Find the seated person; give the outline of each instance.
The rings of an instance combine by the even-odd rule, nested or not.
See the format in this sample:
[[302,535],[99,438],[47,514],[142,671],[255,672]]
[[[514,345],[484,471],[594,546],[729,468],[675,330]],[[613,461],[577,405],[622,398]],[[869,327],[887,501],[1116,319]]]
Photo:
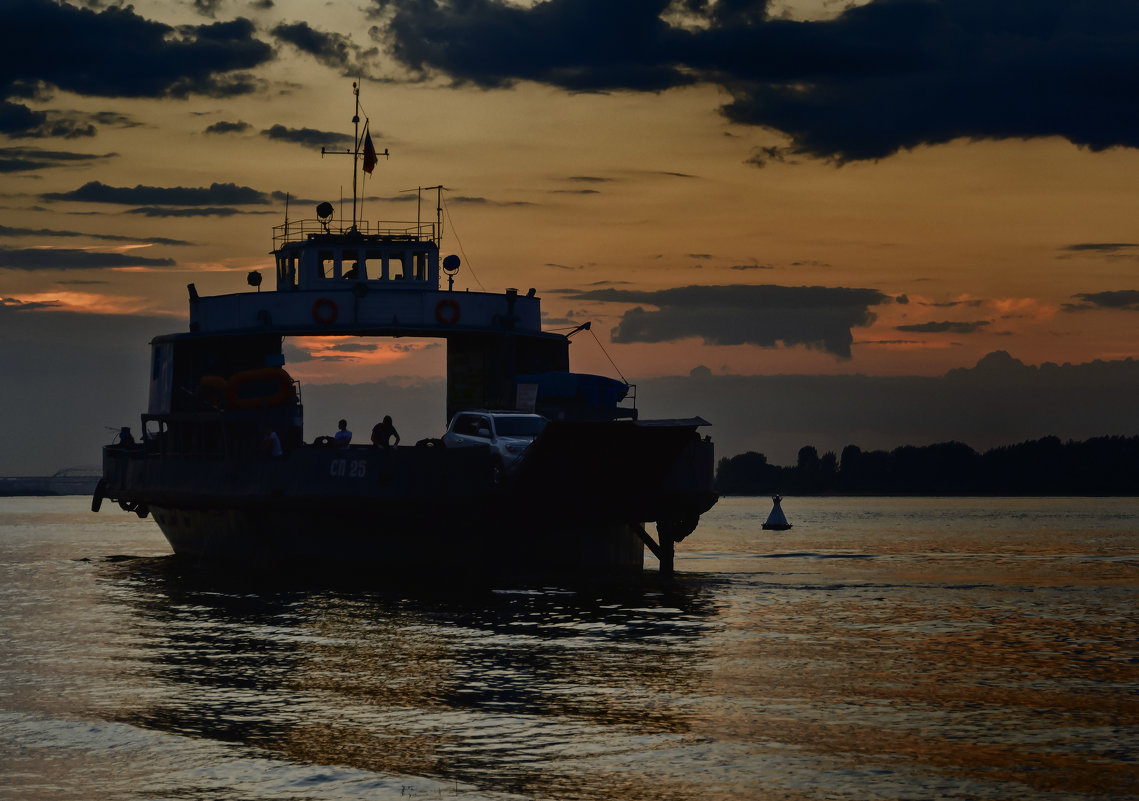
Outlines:
[[[382,421],[374,426],[371,435],[372,442],[375,447],[388,448],[398,446],[400,441],[400,436],[394,427],[391,416],[385,416]],[[391,437],[394,437],[394,443],[391,443]]]
[[352,432],[348,430],[346,420],[341,419],[338,424],[338,430],[334,436],[335,446],[341,448],[347,448],[351,442],[352,436]]

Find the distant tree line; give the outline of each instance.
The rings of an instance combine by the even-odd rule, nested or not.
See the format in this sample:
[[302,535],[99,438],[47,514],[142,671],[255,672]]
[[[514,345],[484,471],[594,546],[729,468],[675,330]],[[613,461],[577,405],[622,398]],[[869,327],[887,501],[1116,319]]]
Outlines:
[[1108,436],[1079,442],[1050,437],[980,452],[956,441],[924,446],[903,446],[890,451],[864,451],[856,445],[847,445],[838,457],[833,451],[820,455],[814,446],[801,447],[795,467],[770,465],[762,453],[750,452],[720,459],[716,474],[716,488],[722,495],[807,494],[1024,495],[1139,495],[1139,437]]

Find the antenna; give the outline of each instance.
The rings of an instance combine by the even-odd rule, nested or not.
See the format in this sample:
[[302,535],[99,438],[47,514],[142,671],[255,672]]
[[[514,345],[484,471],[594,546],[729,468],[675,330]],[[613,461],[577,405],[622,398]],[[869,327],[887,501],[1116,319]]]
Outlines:
[[[362,141],[360,135],[360,118],[359,87],[356,81],[352,84],[355,100],[355,111],[352,121],[354,125],[354,148],[350,150],[332,150],[322,147],[321,152],[322,158],[326,155],[353,155],[353,190],[352,223],[350,231],[355,232],[357,228],[358,173],[357,166],[360,160]],[[377,157],[381,155],[386,158],[391,157],[386,147],[382,153],[375,153]],[[367,134],[367,119],[366,121],[365,131]]]
[[399,190],[403,192],[417,191],[417,232],[421,227],[422,223],[421,219],[422,193],[425,190],[436,190],[437,194],[437,201],[435,230],[433,238],[437,247],[441,247],[442,231],[443,233],[442,216],[443,213],[441,192],[447,189],[442,184],[428,187],[418,187],[414,189]]

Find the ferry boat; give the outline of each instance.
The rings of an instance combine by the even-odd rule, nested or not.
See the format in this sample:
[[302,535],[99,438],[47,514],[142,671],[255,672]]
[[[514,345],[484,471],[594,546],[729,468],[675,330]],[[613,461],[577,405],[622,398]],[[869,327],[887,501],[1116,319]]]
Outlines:
[[[206,561],[262,565],[331,563],[401,575],[414,571],[471,573],[626,573],[643,571],[646,547],[659,558],[661,572],[672,572],[675,543],[684,539],[718,498],[713,490],[714,447],[701,419],[640,420],[631,385],[608,377],[570,372],[568,334],[542,331],[537,293],[454,291],[458,256],[440,257],[442,219],[401,223],[358,221],[355,200],[356,171],[376,163],[367,126],[361,138],[357,112],[352,220],[336,222],[332,204],[320,203],[315,219],[288,220],[273,229],[273,290],[261,291],[260,271],[248,274],[249,290],[203,297],[189,284],[189,329],[152,340],[149,402],[137,440],[127,429],[103,450],[103,471],[91,504],[95,512],[106,499],[141,517],[152,516],[176,554]],[[549,420],[524,453],[505,472],[490,447],[447,447],[438,436],[390,447],[354,444],[338,448],[324,437],[306,440],[301,387],[288,371],[282,346],[285,337],[436,337],[446,342],[447,418],[470,409],[531,411]]]

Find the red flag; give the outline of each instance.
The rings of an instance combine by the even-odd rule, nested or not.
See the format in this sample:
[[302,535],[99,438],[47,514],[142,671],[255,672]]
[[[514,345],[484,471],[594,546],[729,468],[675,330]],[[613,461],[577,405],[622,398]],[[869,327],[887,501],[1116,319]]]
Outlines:
[[378,161],[377,155],[369,133],[366,129],[365,136],[363,158],[363,168],[364,172],[371,174]]

